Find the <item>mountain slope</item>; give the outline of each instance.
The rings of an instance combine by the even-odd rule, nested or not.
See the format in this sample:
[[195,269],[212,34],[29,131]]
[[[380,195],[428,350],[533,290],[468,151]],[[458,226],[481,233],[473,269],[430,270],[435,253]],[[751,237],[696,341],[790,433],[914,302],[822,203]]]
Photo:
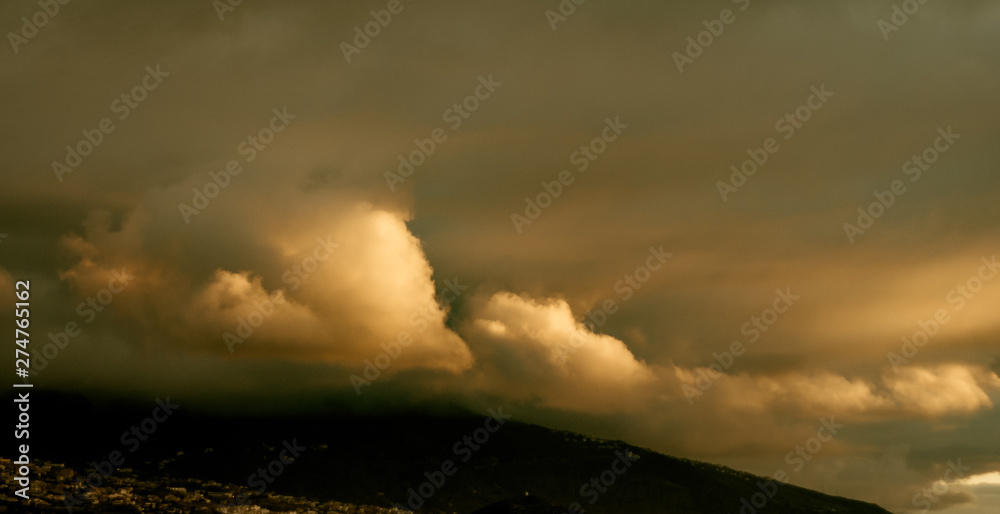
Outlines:
[[51,442],[37,446],[34,456],[68,464],[79,469],[107,460],[112,451],[122,451],[125,461],[113,475],[133,472],[142,479],[171,477],[240,485],[253,501],[259,489],[271,494],[389,508],[395,504],[425,512],[492,513],[537,512],[737,514],[830,513],[886,514],[886,510],[871,504],[827,495],[718,466],[667,456],[621,442],[595,439],[518,422],[498,416],[402,414],[382,415],[313,414],[275,417],[249,416],[209,416],[178,411],[159,424],[145,441],[125,447],[122,434],[149,414],[149,409],[117,405],[98,408],[73,400],[61,410],[76,420],[70,430],[56,419],[39,419],[37,440]]

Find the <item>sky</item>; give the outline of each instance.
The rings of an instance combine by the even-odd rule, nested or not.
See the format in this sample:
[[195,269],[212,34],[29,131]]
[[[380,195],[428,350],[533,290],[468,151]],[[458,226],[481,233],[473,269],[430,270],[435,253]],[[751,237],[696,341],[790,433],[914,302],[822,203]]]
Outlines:
[[1000,3],[986,1],[702,2],[509,1],[205,2],[73,2],[55,7],[28,1],[4,2],[0,14],[8,46],[1,51],[0,290],[13,292],[17,281],[31,281],[34,382],[50,388],[145,398],[167,395],[203,410],[314,408],[334,404],[366,409],[455,404],[481,413],[501,405],[518,420],[628,442],[669,454],[717,463],[767,476],[783,470],[793,484],[877,503],[894,512],[987,513],[1000,509],[1000,376],[998,140],[1000,136]]

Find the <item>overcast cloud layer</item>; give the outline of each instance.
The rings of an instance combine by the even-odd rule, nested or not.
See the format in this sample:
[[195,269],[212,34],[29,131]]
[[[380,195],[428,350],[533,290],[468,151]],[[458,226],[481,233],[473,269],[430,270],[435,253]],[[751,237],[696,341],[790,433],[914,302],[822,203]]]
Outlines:
[[[893,2],[606,2],[591,0],[562,17],[559,2],[404,2],[367,43],[358,36],[385,2],[249,2],[221,12],[211,2],[67,4],[35,33],[0,52],[3,162],[0,166],[0,290],[12,292],[14,280],[31,280],[37,345],[61,343],[35,359],[39,386],[145,397],[170,394],[206,408],[233,408],[232,399],[263,399],[259,409],[331,398],[360,409],[417,402],[456,403],[478,411],[501,404],[519,419],[633,443],[766,475],[785,470],[795,484],[879,503],[894,512],[920,512],[927,502],[953,512],[987,513],[1000,507],[1000,465],[997,402],[1000,398],[999,154],[1000,2],[928,2],[892,31]],[[6,2],[0,10],[0,28],[17,34],[40,7],[34,2]],[[788,454],[814,436],[825,421],[845,426],[808,461]],[[958,459],[969,471],[940,495],[916,499]],[[714,27],[724,29],[703,48],[696,38]],[[66,145],[90,154],[76,161]],[[755,170],[734,179],[732,166]],[[731,23],[714,22],[726,8]]]

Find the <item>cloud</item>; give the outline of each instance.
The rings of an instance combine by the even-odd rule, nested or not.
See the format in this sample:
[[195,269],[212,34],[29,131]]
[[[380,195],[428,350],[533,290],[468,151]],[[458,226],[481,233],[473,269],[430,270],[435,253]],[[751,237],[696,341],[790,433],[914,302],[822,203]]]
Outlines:
[[932,418],[955,413],[971,413],[994,406],[985,390],[1000,388],[1000,378],[996,374],[978,367],[949,364],[944,364],[931,368],[905,368],[896,375],[886,376],[885,381],[900,409],[918,415]]
[[591,413],[630,411],[643,404],[656,377],[654,371],[634,357],[623,342],[608,335],[596,334],[575,319],[568,304],[560,299],[534,300],[508,292],[498,292],[489,297],[481,308],[474,312],[461,332],[477,356],[478,365],[475,369],[479,386],[515,399],[536,401],[539,407],[565,409]]
[[[289,187],[284,191],[253,183],[232,196],[229,204],[210,205],[190,224],[184,224],[167,198],[178,198],[179,187],[152,193],[113,231],[108,213],[95,213],[87,220],[85,234],[64,237],[63,248],[77,259],[74,265],[60,274],[81,299],[106,285],[113,274],[120,271],[135,276],[109,313],[138,346],[147,344],[189,352],[227,355],[232,347],[234,358],[277,358],[357,366],[381,351],[380,344],[395,340],[401,332],[412,333],[414,341],[393,364],[396,371],[418,366],[459,372],[471,365],[471,354],[458,336],[444,325],[448,310],[437,302],[431,267],[422,253],[419,241],[408,232],[403,214],[380,209],[351,194],[319,197]],[[265,211],[249,207],[260,202],[277,201],[285,209]]]
[[[743,409],[771,410],[780,407],[787,407],[804,410],[803,414],[815,416],[827,413],[839,413],[844,414],[865,412],[886,407],[889,403],[888,399],[879,396],[872,385],[861,379],[852,379],[830,372],[803,373],[795,372],[781,375],[724,375],[713,387],[706,395],[717,395],[719,404],[737,406]],[[677,371],[687,384],[695,385],[694,373],[686,371]],[[707,368],[699,368],[704,372],[708,372]]]
[[964,485],[1000,485],[1000,472],[996,471],[979,474],[960,479],[957,482]]
[[[885,374],[878,384],[859,378],[850,378],[827,371],[811,373],[794,372],[776,375],[723,374],[701,395],[721,406],[762,411],[789,408],[806,415],[820,415],[827,413],[858,416],[866,420],[889,419],[937,418],[954,414],[968,414],[993,407],[987,390],[1000,388],[1000,376],[979,366],[952,364],[945,364],[928,368],[914,367],[904,368],[897,374]],[[716,372],[707,368],[685,369],[674,366],[674,372],[684,384],[697,388],[699,377]]]

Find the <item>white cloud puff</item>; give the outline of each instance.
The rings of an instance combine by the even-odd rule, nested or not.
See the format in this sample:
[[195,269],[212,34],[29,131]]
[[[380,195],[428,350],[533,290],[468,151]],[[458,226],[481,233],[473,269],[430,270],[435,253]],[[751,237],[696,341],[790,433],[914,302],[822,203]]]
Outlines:
[[[417,366],[458,372],[471,366],[472,356],[460,337],[444,325],[448,308],[438,303],[431,269],[418,240],[407,229],[404,214],[383,210],[349,194],[322,197],[279,186],[234,192],[210,205],[189,224],[183,223],[168,198],[178,198],[177,189],[151,192],[115,231],[108,215],[96,214],[87,220],[85,234],[64,237],[64,246],[78,261],[61,275],[82,298],[102,286],[117,269],[135,276],[108,315],[139,342],[174,349],[243,357],[274,358],[326,362],[360,369],[366,360],[382,352],[382,346],[405,335],[413,340],[393,362],[392,373]],[[225,338],[226,332],[241,339],[239,343]],[[269,203],[281,208],[251,208]]]
[[630,409],[639,405],[649,392],[645,389],[655,380],[655,372],[634,357],[623,342],[608,335],[595,334],[575,319],[568,304],[564,300],[554,299],[539,302],[507,292],[500,292],[491,296],[473,316],[462,332],[480,361],[477,378],[480,386],[523,400],[532,400],[545,407],[592,412],[611,412]]

